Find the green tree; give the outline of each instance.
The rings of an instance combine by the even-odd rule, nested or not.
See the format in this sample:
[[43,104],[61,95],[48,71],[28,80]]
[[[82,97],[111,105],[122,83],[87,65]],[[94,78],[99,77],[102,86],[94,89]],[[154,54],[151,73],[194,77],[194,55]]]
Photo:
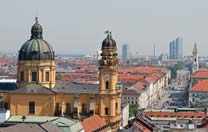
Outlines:
[[174,65],[174,66],[169,68],[171,71],[171,76],[172,78],[176,78],[177,72],[177,70],[180,70],[184,68],[184,63],[182,62],[178,62],[178,63]]

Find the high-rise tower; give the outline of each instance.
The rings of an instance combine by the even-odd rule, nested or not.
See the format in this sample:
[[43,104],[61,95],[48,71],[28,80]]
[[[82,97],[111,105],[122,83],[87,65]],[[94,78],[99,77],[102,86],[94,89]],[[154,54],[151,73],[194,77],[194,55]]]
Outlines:
[[183,57],[183,39],[181,37],[177,37],[176,40],[171,41],[169,44],[169,58],[172,59],[182,59]]
[[120,124],[121,116],[121,93],[117,86],[118,76],[118,67],[117,48],[116,43],[114,39],[112,37],[111,32],[107,31],[107,37],[103,40],[102,44],[102,48],[101,59],[99,62],[99,93],[100,97],[99,104],[99,115],[104,118],[105,118],[107,122],[114,126],[114,129],[118,128]]
[[195,42],[192,54],[193,59],[192,62],[193,60],[192,64],[193,62],[192,67],[192,72],[198,71],[199,67],[198,58],[198,54],[197,45]]
[[43,38],[42,34],[43,30],[41,25],[39,24],[38,19],[37,17],[36,20],[34,24],[31,29],[31,35],[30,39],[23,44],[19,51],[18,62],[17,67],[17,82],[19,87],[23,87],[29,84],[39,84],[46,87],[51,88],[55,87],[55,76],[56,72],[55,59],[54,52],[52,48]]
[[153,56],[156,57],[156,45],[154,43],[153,48]]
[[124,62],[127,61],[129,53],[128,54],[129,50],[128,52],[129,48],[127,44],[124,44],[122,47],[122,59]]

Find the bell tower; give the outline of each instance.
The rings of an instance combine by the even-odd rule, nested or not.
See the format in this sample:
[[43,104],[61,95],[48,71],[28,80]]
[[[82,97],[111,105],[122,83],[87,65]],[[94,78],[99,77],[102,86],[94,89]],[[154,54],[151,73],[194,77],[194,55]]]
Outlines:
[[198,54],[197,45],[195,42],[193,50],[192,54],[193,56],[192,64],[193,62],[192,67],[192,72],[194,72],[198,71],[199,67],[198,58]]
[[99,62],[99,98],[100,96],[99,105],[99,115],[105,119],[109,123],[110,123],[113,129],[118,129],[120,125],[121,115],[121,93],[120,88],[119,90],[117,86],[118,76],[118,67],[117,48],[115,40],[112,37],[111,32],[107,31],[106,32],[107,36],[104,40],[103,39],[101,51],[102,50],[101,56],[101,60]]

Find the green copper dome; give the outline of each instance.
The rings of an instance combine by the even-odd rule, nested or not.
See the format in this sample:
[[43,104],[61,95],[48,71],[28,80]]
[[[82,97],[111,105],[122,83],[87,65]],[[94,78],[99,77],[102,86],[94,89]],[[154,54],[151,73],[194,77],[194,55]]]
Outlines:
[[51,46],[44,40],[43,41],[42,32],[42,27],[39,23],[37,17],[35,23],[32,27],[31,32],[31,38],[23,44],[19,52],[19,56],[18,59],[21,60],[54,60],[54,52]]

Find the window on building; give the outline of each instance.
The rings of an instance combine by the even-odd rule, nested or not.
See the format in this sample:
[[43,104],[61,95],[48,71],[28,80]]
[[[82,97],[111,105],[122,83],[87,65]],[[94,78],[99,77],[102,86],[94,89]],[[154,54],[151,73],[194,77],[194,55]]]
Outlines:
[[22,70],[20,73],[20,81],[24,81],[24,72]]
[[118,105],[117,101],[115,105],[116,111],[118,110]]
[[70,114],[71,112],[71,104],[70,103],[66,103],[66,114]]
[[106,85],[106,89],[109,89],[109,82],[107,80],[105,84]]
[[35,102],[29,102],[29,114],[35,114]]
[[5,102],[4,103],[4,108],[7,110],[11,109],[10,108],[10,107],[9,103]]
[[0,96],[0,109],[3,109],[4,107],[4,101],[3,96]]
[[37,81],[37,72],[32,72],[32,81]]
[[49,73],[49,71],[45,72],[45,81],[49,81],[49,76],[50,78]]
[[78,114],[78,109],[79,108],[75,107],[73,109],[73,114]]
[[4,102],[2,100],[0,103],[0,109],[3,109],[4,107]]
[[56,103],[55,108],[55,116],[60,116],[61,112],[61,108],[60,103]]
[[82,106],[82,112],[85,113],[87,112],[87,105],[83,103]]
[[109,115],[109,110],[106,106],[105,111],[105,115]]

